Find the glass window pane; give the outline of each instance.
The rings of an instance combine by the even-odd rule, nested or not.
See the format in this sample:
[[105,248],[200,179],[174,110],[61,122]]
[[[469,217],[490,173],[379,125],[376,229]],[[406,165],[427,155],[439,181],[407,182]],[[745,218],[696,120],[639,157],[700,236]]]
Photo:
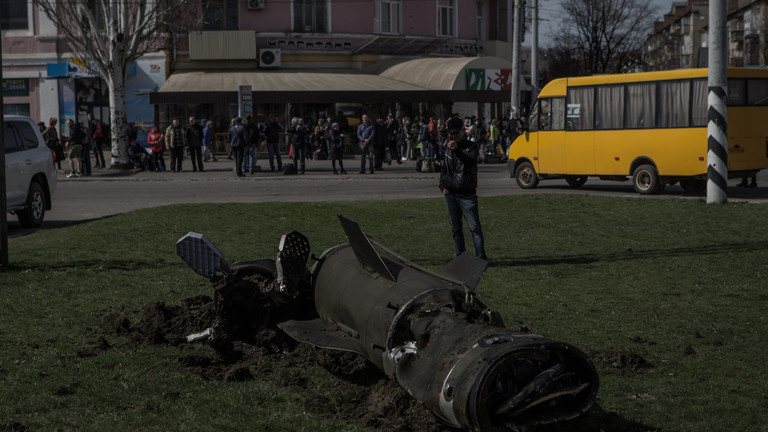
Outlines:
[[745,84],[745,79],[728,79],[727,97],[726,101],[727,105],[732,106],[741,106],[746,105]]
[[768,80],[762,79],[747,79],[747,89],[746,93],[747,97],[747,104],[752,106],[756,105],[763,106],[768,105]]
[[593,114],[594,102],[594,87],[572,87],[568,89],[566,112],[566,130],[590,130],[594,129],[594,118]]
[[626,104],[626,122],[625,127],[629,129],[651,128],[655,128],[656,87],[655,83],[638,83],[634,84],[627,84],[627,95],[628,99]]
[[551,115],[552,123],[552,130],[564,130],[565,126],[565,98],[553,98],[552,101],[552,117]]
[[708,120],[708,96],[707,79],[693,79],[692,108],[692,126],[697,127],[707,126]]
[[662,128],[689,127],[690,108],[690,80],[683,80],[681,81],[662,81],[657,84],[658,88],[658,127]]
[[619,129],[623,127],[624,95],[624,89],[623,85],[614,85],[610,86],[603,86],[597,87],[597,101],[595,109],[596,115],[595,129]]
[[38,142],[34,131],[33,126],[26,122],[15,122],[15,123],[20,134],[21,143],[23,147],[28,148],[34,148],[38,146]]
[[0,21],[0,28],[3,30],[29,30],[27,0],[3,0],[0,3],[0,16],[2,17],[2,21]]

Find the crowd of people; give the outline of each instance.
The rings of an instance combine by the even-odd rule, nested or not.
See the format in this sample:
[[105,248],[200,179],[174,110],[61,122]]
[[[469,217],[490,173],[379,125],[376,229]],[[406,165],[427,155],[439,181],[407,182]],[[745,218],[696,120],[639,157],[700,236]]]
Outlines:
[[[350,128],[346,116],[321,116],[316,121],[308,122],[299,117],[291,118],[287,127],[282,125],[275,116],[270,114],[266,122],[260,126],[251,116],[231,118],[228,132],[216,134],[213,121],[199,121],[192,115],[184,124],[176,117],[165,130],[155,125],[146,136],[147,148],[138,143],[136,130],[129,127],[129,143],[127,154],[131,166],[136,170],[182,172],[184,160],[189,157],[193,172],[205,172],[205,163],[216,160],[214,137],[226,135],[227,158],[235,160],[234,172],[238,176],[258,172],[257,153],[265,149],[270,172],[305,174],[307,159],[331,159],[333,174],[347,174],[344,164],[345,150],[349,153],[351,146],[357,145],[360,151],[360,174],[373,173],[385,164],[402,164],[408,161],[429,160],[440,161],[444,156],[444,143],[448,140],[447,123],[444,119],[426,116],[411,118],[407,116],[397,118],[390,113],[386,116],[378,115],[375,120],[363,113],[358,127]],[[87,122],[67,121],[68,137],[63,140],[58,137],[56,118],[51,118],[48,125],[38,123],[42,134],[55,156],[57,166],[60,170],[62,161],[68,161],[70,170],[68,177],[90,176],[93,168],[106,167],[103,152],[103,148],[108,130],[89,113]],[[509,145],[522,130],[522,121],[517,116],[501,120],[494,119],[487,124],[475,117],[463,119],[464,136],[479,146],[478,159],[483,162],[492,159],[503,160]],[[287,143],[288,162],[284,164],[281,143]],[[170,157],[170,164],[166,164],[165,156]]]

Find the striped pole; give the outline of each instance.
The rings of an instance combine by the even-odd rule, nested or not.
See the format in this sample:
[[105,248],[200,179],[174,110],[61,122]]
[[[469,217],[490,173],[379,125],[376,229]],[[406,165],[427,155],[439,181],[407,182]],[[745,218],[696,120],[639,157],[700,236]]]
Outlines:
[[709,35],[708,98],[708,123],[707,184],[707,203],[725,203],[727,199],[727,181],[728,177],[727,160],[727,109],[726,105],[727,79],[727,53],[726,0],[711,0],[709,4]]

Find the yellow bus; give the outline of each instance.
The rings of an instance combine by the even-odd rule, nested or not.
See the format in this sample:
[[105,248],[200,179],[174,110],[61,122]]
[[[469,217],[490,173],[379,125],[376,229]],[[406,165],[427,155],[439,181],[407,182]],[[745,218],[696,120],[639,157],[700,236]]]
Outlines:
[[[524,132],[510,146],[508,152],[508,171],[522,188],[535,188],[541,179],[564,179],[572,187],[580,187],[592,176],[605,180],[632,180],[634,189],[641,194],[653,194],[662,191],[665,185],[679,183],[686,192],[699,192],[706,188],[707,158],[707,69],[681,69],[677,70],[557,79],[547,84],[541,91],[533,108]],[[768,68],[728,68],[727,110],[728,166],[729,178],[739,178],[755,174],[768,166]]]

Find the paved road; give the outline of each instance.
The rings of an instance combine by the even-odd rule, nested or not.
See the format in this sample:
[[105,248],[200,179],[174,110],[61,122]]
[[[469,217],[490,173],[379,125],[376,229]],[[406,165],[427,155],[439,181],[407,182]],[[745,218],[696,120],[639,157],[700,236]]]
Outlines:
[[[104,170],[96,170],[92,177],[68,179],[61,173],[54,199],[54,208],[47,213],[43,229],[94,219],[138,209],[181,203],[217,203],[240,202],[244,203],[278,201],[288,202],[342,200],[367,200],[432,197],[440,196],[437,187],[438,173],[420,173],[415,170],[415,162],[389,166],[373,174],[358,174],[359,160],[347,159],[345,163],[348,175],[333,175],[329,161],[308,161],[305,175],[284,176],[280,173],[261,172],[238,179],[232,171],[232,161],[225,160],[206,164],[206,172],[159,173]],[[479,165],[479,196],[497,196],[519,194],[559,193],[641,197],[632,190],[631,182],[602,181],[590,178],[586,185],[578,189],[572,189],[562,180],[542,181],[535,190],[522,190],[509,176],[505,164]],[[729,181],[729,201],[745,201],[768,203],[768,173],[758,175],[758,183],[767,187],[748,189],[734,187],[739,180]],[[642,199],[665,198],[691,198],[677,186],[668,186],[662,194]],[[20,227],[15,217],[9,214],[9,236],[17,236],[31,232]]]

